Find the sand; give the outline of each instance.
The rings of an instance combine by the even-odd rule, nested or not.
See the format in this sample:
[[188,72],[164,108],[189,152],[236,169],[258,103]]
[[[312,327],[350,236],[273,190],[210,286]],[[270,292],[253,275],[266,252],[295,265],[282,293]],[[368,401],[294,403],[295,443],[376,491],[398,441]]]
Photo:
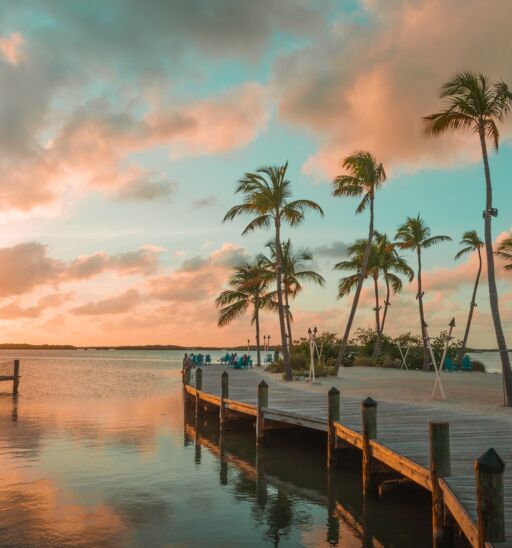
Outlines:
[[[461,409],[467,408],[474,411],[479,409],[487,415],[493,415],[500,419],[512,422],[512,408],[503,408],[502,374],[471,372],[442,373],[442,381],[447,399],[442,401],[438,389],[433,399],[431,395],[435,380],[435,373],[428,372],[368,367],[351,367],[341,369],[341,377],[319,378],[314,384],[303,381],[293,381],[291,385],[302,390],[325,392],[332,386],[338,388],[342,394],[363,399],[369,396],[378,401],[411,402],[438,408],[446,408],[447,412],[454,408]],[[281,374],[273,374],[259,370],[262,374],[276,382],[284,382]]]

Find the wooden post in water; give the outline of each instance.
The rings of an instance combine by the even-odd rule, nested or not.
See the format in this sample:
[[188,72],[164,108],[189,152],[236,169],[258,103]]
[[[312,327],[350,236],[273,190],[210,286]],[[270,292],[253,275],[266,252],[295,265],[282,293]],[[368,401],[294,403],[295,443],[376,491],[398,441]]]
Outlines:
[[504,483],[503,478],[505,464],[495,450],[491,448],[478,458],[474,463],[476,485],[476,489],[478,524],[478,544],[479,548],[483,548],[488,543],[499,543],[505,541]]
[[199,368],[196,371],[196,396],[195,407],[196,419],[201,413],[201,406],[199,394],[202,390],[202,370],[203,369]]
[[363,488],[363,494],[366,495],[370,493],[373,487],[372,476],[372,459],[370,441],[377,438],[377,402],[370,397],[362,402],[362,414],[363,436],[362,474]]
[[432,516],[433,538],[433,548],[439,548],[446,545],[447,537],[447,532],[445,526],[445,516],[443,494],[439,484],[439,478],[447,477],[451,475],[450,443],[449,438],[449,423],[430,422],[429,427],[430,451],[430,467],[432,483]]
[[18,393],[19,381],[19,374],[20,360],[15,358],[14,362],[13,381],[13,395],[17,395]]
[[257,446],[263,445],[264,437],[264,422],[263,409],[268,407],[268,384],[263,380],[258,384],[257,401],[257,407],[256,430],[256,442]]
[[335,422],[340,421],[340,394],[339,390],[332,386],[328,393],[328,424],[327,447],[327,464],[329,468],[337,464],[336,451],[336,435]]
[[220,429],[223,430],[226,426],[228,415],[225,404],[225,400],[229,398],[229,375],[225,370],[221,376],[221,399],[219,411]]
[[188,385],[190,384],[191,374],[191,370],[189,366],[186,366],[184,370],[183,371],[183,383],[184,385]]

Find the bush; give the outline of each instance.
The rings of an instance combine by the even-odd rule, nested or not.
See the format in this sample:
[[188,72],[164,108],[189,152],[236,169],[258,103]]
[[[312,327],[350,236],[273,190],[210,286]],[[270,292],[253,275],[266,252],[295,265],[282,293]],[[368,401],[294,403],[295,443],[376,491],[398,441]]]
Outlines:
[[485,374],[486,369],[485,364],[482,362],[478,360],[472,360],[471,364],[472,366],[472,370],[475,371],[480,372],[484,372]]
[[382,367],[385,368],[399,368],[401,364],[400,360],[396,360],[389,357],[385,357],[382,362]]
[[356,366],[376,366],[376,360],[372,359],[371,357],[365,356],[357,356],[354,358],[353,365]]

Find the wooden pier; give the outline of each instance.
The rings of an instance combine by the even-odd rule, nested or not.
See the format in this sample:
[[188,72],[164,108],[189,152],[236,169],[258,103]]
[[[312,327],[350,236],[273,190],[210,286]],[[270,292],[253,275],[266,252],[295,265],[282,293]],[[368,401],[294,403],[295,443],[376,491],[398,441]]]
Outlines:
[[354,398],[345,397],[334,389],[325,394],[301,390],[300,385],[264,381],[259,373],[249,370],[227,370],[218,366],[209,366],[197,371],[194,386],[190,385],[188,372],[184,374],[184,388],[186,396],[194,401],[196,415],[218,407],[221,429],[226,427],[234,415],[248,417],[256,422],[256,445],[263,445],[269,429],[285,427],[300,427],[327,432],[327,467],[342,466],[343,448],[352,447],[362,451],[364,493],[373,493],[392,478],[402,477],[432,492],[433,537],[435,546],[444,546],[454,525],[458,526],[471,545],[478,548],[486,546],[512,547],[512,470],[503,464],[512,462],[512,429],[507,421],[477,412],[465,411],[447,406],[441,409],[428,404],[376,402],[369,398],[363,402]]
[[13,368],[12,375],[0,375],[0,382],[5,381],[12,381],[12,391],[13,395],[17,395],[19,387],[20,377],[19,370],[20,372],[20,360],[16,359],[13,362]]

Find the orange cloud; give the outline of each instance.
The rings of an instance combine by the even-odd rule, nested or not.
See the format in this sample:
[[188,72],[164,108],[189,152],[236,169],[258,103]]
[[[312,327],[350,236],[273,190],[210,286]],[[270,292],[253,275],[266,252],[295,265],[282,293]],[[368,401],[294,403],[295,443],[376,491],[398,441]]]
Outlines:
[[12,65],[16,65],[20,62],[21,56],[20,50],[24,42],[23,36],[19,32],[15,32],[7,37],[0,37],[0,54],[6,61]]

